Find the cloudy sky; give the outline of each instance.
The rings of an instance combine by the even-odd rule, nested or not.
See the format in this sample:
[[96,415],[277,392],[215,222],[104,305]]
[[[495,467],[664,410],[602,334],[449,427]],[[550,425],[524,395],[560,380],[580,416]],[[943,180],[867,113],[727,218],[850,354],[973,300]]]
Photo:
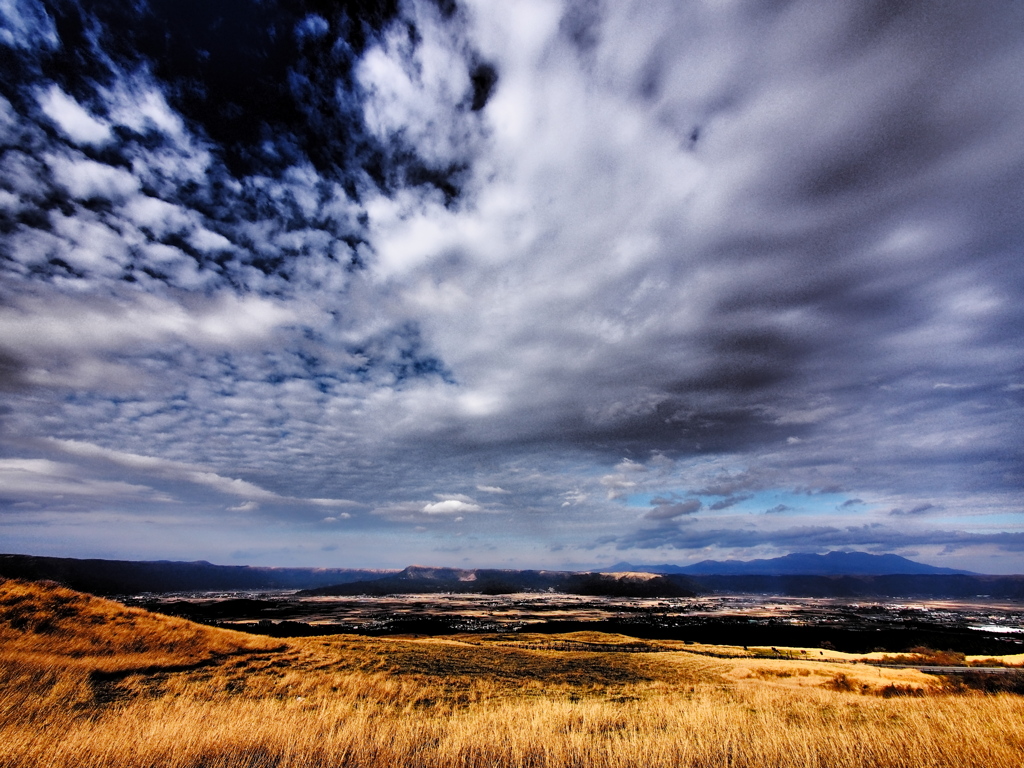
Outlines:
[[275,565],[573,567],[760,557],[838,549],[898,553],[929,562],[996,573],[1024,572],[1024,4],[1004,0],[828,3],[811,0],[578,1],[94,0],[0,0],[0,552]]

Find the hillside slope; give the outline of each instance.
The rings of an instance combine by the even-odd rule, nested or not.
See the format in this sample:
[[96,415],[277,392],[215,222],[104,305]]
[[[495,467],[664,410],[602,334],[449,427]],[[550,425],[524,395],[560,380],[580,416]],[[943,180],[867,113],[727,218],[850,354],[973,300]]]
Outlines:
[[29,582],[5,580],[0,583],[0,657],[6,666],[30,664],[64,668],[73,667],[99,674],[191,666],[236,653],[270,649],[280,644],[264,638],[198,624],[182,619],[152,613],[72,590],[50,582]]

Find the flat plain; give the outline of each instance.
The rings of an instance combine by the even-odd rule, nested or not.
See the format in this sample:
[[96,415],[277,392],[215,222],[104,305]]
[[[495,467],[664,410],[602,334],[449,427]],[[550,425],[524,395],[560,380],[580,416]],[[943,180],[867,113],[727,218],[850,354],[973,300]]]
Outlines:
[[[1016,767],[1024,763],[1024,697],[1015,692],[1020,672],[1003,675],[998,686],[979,686],[914,670],[855,663],[852,655],[820,650],[725,647],[596,632],[553,633],[509,632],[467,633],[430,637],[341,635],[277,639],[206,626],[78,593],[53,584],[6,581],[0,584],[0,765],[21,768],[105,766],[235,767],[292,766],[425,766],[961,766]],[[1009,656],[996,662],[1021,663]]]

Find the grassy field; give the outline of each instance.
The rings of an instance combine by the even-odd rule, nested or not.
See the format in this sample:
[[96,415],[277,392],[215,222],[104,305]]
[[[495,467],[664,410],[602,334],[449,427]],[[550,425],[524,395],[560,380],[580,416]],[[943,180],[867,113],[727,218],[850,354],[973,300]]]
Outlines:
[[588,633],[565,635],[470,635],[441,638],[369,638],[346,636],[276,640],[202,626],[133,609],[51,585],[0,582],[0,766],[15,768],[308,766],[312,767],[475,766],[790,766],[976,766],[1018,768],[1024,763],[1024,697],[1006,693],[984,695],[911,670],[884,670],[794,651],[784,660],[757,653]]

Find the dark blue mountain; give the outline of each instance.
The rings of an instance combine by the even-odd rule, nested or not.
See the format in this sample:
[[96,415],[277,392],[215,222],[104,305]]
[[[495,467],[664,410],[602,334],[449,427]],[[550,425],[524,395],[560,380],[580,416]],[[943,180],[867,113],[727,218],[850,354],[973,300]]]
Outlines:
[[877,555],[860,552],[843,552],[833,551],[824,555],[805,553],[795,553],[776,558],[745,561],[731,560],[723,561],[707,560],[686,566],[669,565],[636,565],[628,563],[619,563],[604,570],[621,571],[634,571],[667,574],[704,575],[917,575],[934,574],[957,575],[976,575],[972,572],[928,565],[893,554]]
[[14,578],[28,580],[53,580],[77,590],[103,595],[129,594],[143,592],[161,592],[266,589],[300,589],[356,581],[377,579],[394,572],[385,570],[315,568],[281,568],[215,565],[208,562],[138,561],[63,558],[0,553],[0,578]]

